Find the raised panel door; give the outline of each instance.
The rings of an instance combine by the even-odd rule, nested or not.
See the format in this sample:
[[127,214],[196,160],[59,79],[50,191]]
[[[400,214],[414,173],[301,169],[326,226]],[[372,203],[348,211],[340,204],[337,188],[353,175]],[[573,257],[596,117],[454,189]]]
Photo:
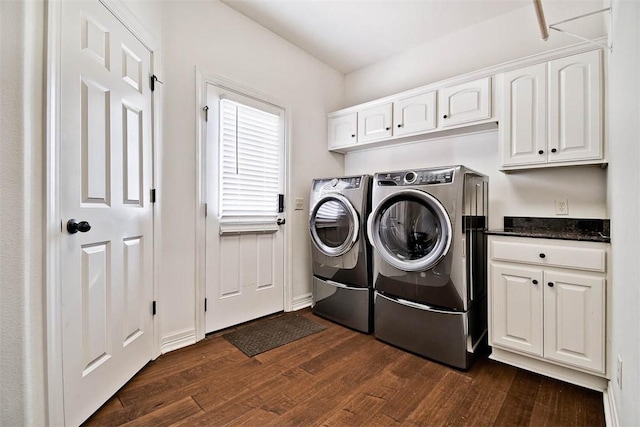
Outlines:
[[392,137],[392,103],[386,104],[362,110],[358,114],[358,143],[368,142]]
[[328,118],[329,149],[357,144],[357,129],[358,125],[357,120],[357,113],[353,113],[342,116]]
[[542,284],[543,274],[542,270],[522,267],[512,267],[507,265],[491,264],[490,303],[490,344],[538,356],[543,356],[543,295]]
[[538,64],[529,67],[508,72],[502,75],[502,95],[503,99],[502,114],[499,124],[503,166],[534,164],[545,163],[547,159],[546,104],[546,64]]
[[602,113],[603,109],[602,88],[602,71],[601,52],[597,50],[552,61],[549,64],[549,152],[548,163],[580,160],[599,159],[603,157]]
[[422,132],[436,128],[436,92],[434,91],[400,99],[393,102],[393,132],[394,136],[400,136]]
[[486,77],[481,79],[445,88],[438,91],[438,105],[439,127],[447,127],[491,118],[491,77]]
[[[78,425],[97,409],[153,357],[153,321],[152,312],[153,290],[153,209],[148,196],[152,183],[152,109],[151,94],[147,82],[150,74],[151,54],[99,1],[61,2],[59,186],[59,206],[61,227],[60,248],[60,281],[64,416],[66,425]],[[91,229],[74,233],[68,232],[65,225],[71,218],[90,223]]]
[[545,320],[544,357],[549,359],[602,373],[604,372],[605,325],[605,279],[602,277],[560,272],[545,272],[545,289],[544,294]]

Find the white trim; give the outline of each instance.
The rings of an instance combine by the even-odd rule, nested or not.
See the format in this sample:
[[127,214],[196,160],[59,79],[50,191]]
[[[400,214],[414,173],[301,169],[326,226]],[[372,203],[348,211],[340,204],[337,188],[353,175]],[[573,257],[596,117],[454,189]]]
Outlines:
[[287,310],[290,311],[295,311],[303,309],[312,306],[313,302],[313,300],[312,293],[308,293],[303,295],[295,297],[292,302],[291,310]]
[[195,328],[188,328],[182,330],[163,337],[161,345],[160,344],[162,354],[185,347],[186,346],[191,345],[197,342]]
[[[47,19],[46,42],[46,76],[45,89],[46,93],[45,178],[45,300],[45,375],[46,415],[49,425],[64,425],[64,406],[62,328],[60,269],[60,217],[58,176],[59,172],[60,111],[61,25],[61,12],[62,0],[49,0],[46,7]],[[105,7],[150,51],[150,74],[161,64],[160,45],[146,30],[124,5],[121,0],[97,0]],[[153,133],[152,140],[153,160],[153,178],[154,186],[157,190],[160,165],[160,151],[159,100],[152,94]],[[154,299],[157,299],[158,291],[159,265],[157,261],[160,253],[159,244],[160,229],[159,204],[155,204],[153,212],[153,224],[154,241],[153,246],[154,270],[153,279]],[[156,315],[153,322],[153,359],[160,354],[159,335],[159,322]]]
[[[291,170],[291,135],[292,109],[285,103],[269,95],[222,76],[207,72],[196,66],[195,71],[196,92],[195,103],[195,113],[197,134],[196,139],[196,208],[195,243],[196,273],[195,308],[196,336],[198,341],[205,337],[206,325],[206,316],[204,310],[204,301],[206,294],[206,220],[205,212],[206,190],[204,183],[206,182],[205,154],[206,150],[206,123],[203,108],[207,103],[207,83],[237,94],[270,104],[284,111],[284,157],[284,164],[285,218],[293,218],[293,208],[288,203],[291,193],[291,183],[289,178]],[[287,226],[279,228],[284,235],[284,248],[283,252],[284,264],[283,306],[285,311],[293,311],[292,294],[292,266],[290,261],[292,254],[292,233],[287,232]]]
[[615,398],[615,394],[612,390],[613,381],[609,381],[607,389],[603,391],[603,401],[605,420],[605,425],[608,427],[618,427],[619,424],[616,406],[614,396]]

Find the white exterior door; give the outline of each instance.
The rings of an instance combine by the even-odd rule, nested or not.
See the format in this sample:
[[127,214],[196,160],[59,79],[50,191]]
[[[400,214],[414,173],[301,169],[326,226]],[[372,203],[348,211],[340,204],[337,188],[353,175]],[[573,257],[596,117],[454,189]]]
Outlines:
[[[221,148],[222,135],[230,130],[220,128],[221,104],[227,100],[235,100],[250,107],[256,101],[211,84],[207,84],[207,109],[205,162],[206,174],[205,188],[207,204],[206,229],[206,333],[219,330],[284,310],[284,224],[277,224],[283,220],[283,213],[277,213],[277,193],[283,193],[284,183],[284,110],[279,110],[283,115],[281,119],[281,145],[276,156],[265,161],[271,164],[277,164],[279,169],[279,190],[274,194],[276,200],[269,199],[268,203],[274,202],[276,207],[272,216],[245,220],[241,218],[237,221],[225,219],[221,206],[223,198],[221,192],[221,171],[229,168],[228,158],[243,156],[238,146],[232,150]],[[242,198],[248,207],[260,203],[261,195]],[[256,108],[269,110],[269,106],[258,102]],[[260,127],[260,123],[251,123],[252,132]],[[235,163],[236,172],[242,173],[242,167]],[[261,181],[256,177],[256,186]],[[259,164],[258,169],[264,168]]]
[[[152,180],[152,113],[149,83],[151,53],[98,1],[61,2],[61,20],[59,166],[59,193],[61,232],[60,246],[64,407],[65,424],[74,426],[84,421],[153,357],[153,324],[152,311],[153,289],[153,210],[149,197]],[[71,219],[88,222],[76,233],[67,232],[67,222]]]

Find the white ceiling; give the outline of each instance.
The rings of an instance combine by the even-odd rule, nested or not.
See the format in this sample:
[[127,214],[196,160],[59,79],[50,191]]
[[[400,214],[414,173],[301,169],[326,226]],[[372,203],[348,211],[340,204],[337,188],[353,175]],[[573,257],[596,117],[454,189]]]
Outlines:
[[332,67],[346,74],[463,28],[523,6],[533,7],[531,0],[221,0],[222,2],[270,30]]

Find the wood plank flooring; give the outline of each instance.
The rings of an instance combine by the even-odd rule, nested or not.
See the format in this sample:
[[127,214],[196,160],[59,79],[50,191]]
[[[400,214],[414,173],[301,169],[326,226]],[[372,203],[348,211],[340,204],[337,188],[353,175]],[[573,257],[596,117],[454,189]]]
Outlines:
[[218,333],[194,345],[162,356],[145,367],[86,422],[86,426],[229,426],[383,426],[406,425],[451,426],[604,426],[602,394],[524,371],[484,358],[479,360],[466,372],[446,367],[380,342],[372,336],[361,334],[315,316],[307,309],[301,314],[328,327],[324,331],[250,358],[228,342]]

